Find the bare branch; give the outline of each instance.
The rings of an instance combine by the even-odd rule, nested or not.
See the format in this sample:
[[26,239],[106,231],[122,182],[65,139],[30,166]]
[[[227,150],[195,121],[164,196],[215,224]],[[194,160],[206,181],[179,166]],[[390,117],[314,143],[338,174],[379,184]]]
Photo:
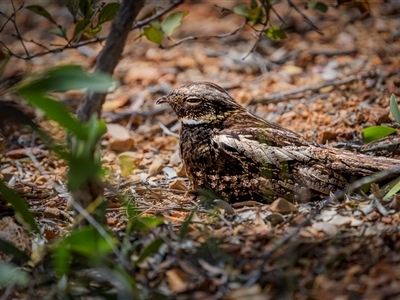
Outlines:
[[[144,4],[144,0],[136,1],[124,0],[120,11],[113,21],[109,36],[108,36],[104,47],[98,57],[95,68],[95,72],[103,72],[112,74],[120,59],[128,34],[132,28],[132,24]],[[102,93],[97,93],[87,92],[84,96],[81,107],[77,110],[77,116],[81,121],[86,122],[89,120],[90,116],[96,113],[100,115],[102,106],[106,94]]]
[[242,29],[243,29],[247,22],[242,23],[239,27],[232,31],[227,33],[217,35],[205,36],[189,36],[182,39],[173,44],[166,46],[159,46],[163,49],[169,49],[179,45],[186,41],[202,39],[207,40],[213,38],[225,38],[234,35]]
[[321,35],[324,35],[314,23],[291,1],[293,0],[287,0],[288,3],[290,7],[294,8],[298,14],[300,14],[303,18],[315,31]]
[[132,30],[137,29],[139,29],[147,25],[151,22],[155,20],[156,20],[164,15],[184,2],[183,0],[179,0],[177,1],[171,1],[170,5],[161,11],[143,20],[136,22],[132,28]]

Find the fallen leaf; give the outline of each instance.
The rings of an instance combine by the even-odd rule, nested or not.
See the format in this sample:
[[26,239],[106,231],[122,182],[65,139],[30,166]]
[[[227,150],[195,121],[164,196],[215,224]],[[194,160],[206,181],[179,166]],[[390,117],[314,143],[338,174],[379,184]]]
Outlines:
[[169,184],[169,188],[172,189],[187,191],[189,190],[188,186],[187,186],[185,181],[181,179],[176,179]]
[[153,160],[153,161],[150,166],[148,172],[149,175],[152,175],[157,173],[162,170],[162,166],[164,162],[164,161],[160,156],[156,156]]
[[114,110],[123,106],[129,101],[129,97],[125,96],[120,96],[113,99],[107,99],[103,105],[102,107],[102,111],[107,112],[114,111]]
[[181,293],[185,291],[189,288],[189,283],[185,274],[180,270],[176,268],[166,271],[166,277],[172,293]]
[[270,206],[270,210],[277,213],[283,214],[287,214],[298,211],[298,208],[294,206],[294,205],[283,198],[277,198]]

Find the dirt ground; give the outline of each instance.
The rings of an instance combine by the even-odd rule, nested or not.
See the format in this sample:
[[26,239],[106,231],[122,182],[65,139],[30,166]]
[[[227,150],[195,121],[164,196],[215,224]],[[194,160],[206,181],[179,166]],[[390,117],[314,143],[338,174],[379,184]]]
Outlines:
[[[292,206],[278,202],[268,205],[245,203],[234,206],[231,214],[225,214],[218,208],[206,208],[186,192],[190,185],[182,171],[178,150],[179,123],[170,108],[157,106],[155,101],[173,88],[192,81],[211,81],[224,87],[240,103],[256,114],[296,132],[313,141],[332,146],[361,139],[361,130],[369,126],[393,122],[389,109],[389,97],[393,93],[400,97],[400,7],[398,2],[389,3],[378,1],[370,3],[372,13],[363,16],[357,8],[329,7],[327,14],[309,10],[303,11],[322,34],[312,29],[302,16],[284,2],[273,7],[283,19],[288,38],[279,42],[263,38],[251,52],[256,41],[253,28],[246,26],[239,33],[223,38],[207,38],[232,32],[244,22],[242,17],[226,13],[222,14],[216,5],[232,8],[234,1],[203,1],[180,5],[177,10],[190,12],[173,35],[173,39],[164,41],[165,50],[143,39],[135,40],[139,34],[137,30],[132,32],[114,76],[121,82],[119,88],[107,96],[103,116],[109,130],[102,143],[102,153],[107,180],[117,188],[119,193],[132,199],[142,215],[165,217],[166,224],[148,234],[140,233],[133,237],[147,245],[160,236],[170,241],[138,266],[133,276],[137,282],[145,284],[161,295],[181,299],[400,299],[400,212],[396,197],[383,203],[372,196],[362,198],[346,197],[345,201],[332,203],[283,245],[279,245],[281,238],[295,230],[319,205],[313,203]],[[67,233],[73,221],[68,209],[68,195],[55,188],[54,182],[65,188],[65,164],[35,143],[35,160],[23,150],[31,140],[31,134],[15,131],[6,135],[7,143],[1,163],[1,173],[6,180],[13,178],[12,187],[24,196],[49,241]],[[27,70],[34,72],[62,64],[78,64],[91,69],[103,45],[94,44],[34,58],[29,63],[14,57],[3,75],[8,76]],[[46,45],[63,42],[47,32],[52,28],[50,22],[22,10],[18,23],[23,36]],[[109,193],[108,226],[118,232],[124,229],[127,217],[116,196]],[[83,93],[76,91],[54,95],[74,111]],[[10,35],[14,28],[6,28],[1,39],[17,53],[25,53],[20,43]],[[69,24],[71,20],[65,8],[49,4],[48,9],[60,23]],[[197,208],[183,243],[177,235],[193,208]],[[123,174],[119,160],[124,156],[132,160],[137,167],[127,174]],[[44,50],[38,44],[27,43],[29,52],[38,53]],[[61,138],[54,123],[42,120],[43,124]],[[189,35],[198,38],[172,46]],[[281,22],[274,16],[272,23],[280,27]],[[1,3],[1,10],[12,9]]]

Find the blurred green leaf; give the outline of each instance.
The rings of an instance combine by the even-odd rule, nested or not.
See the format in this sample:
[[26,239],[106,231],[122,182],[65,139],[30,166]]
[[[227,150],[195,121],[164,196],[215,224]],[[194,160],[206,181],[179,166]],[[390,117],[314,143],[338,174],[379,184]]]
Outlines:
[[86,88],[98,92],[106,92],[113,86],[115,86],[115,82],[109,74],[101,73],[90,74],[84,70],[79,66],[71,65],[67,65],[50,69],[39,76],[27,82],[23,82],[21,86],[18,87],[17,91],[18,93],[22,92],[26,93],[31,92],[36,93],[40,92],[44,93],[49,92],[61,92],[74,89],[81,89]]
[[258,24],[261,20],[261,14],[262,12],[261,7],[255,7],[257,8],[250,9],[248,12],[248,19],[250,19],[254,24]]
[[75,26],[74,33],[73,35],[74,39],[78,38],[79,35],[84,32],[87,27],[90,23],[90,19],[85,19],[78,21]]
[[82,156],[77,158],[76,157],[72,157],[69,162],[69,170],[67,175],[68,183],[68,190],[74,191],[78,189],[85,182],[89,179],[94,178],[96,175],[99,176],[101,169],[101,164],[97,162],[92,161],[87,157]]
[[160,225],[164,224],[164,219],[159,217],[135,217],[137,218],[131,220],[132,224],[132,228],[134,228],[139,231],[146,232],[153,228],[154,228]]
[[56,248],[55,251],[54,260],[55,272],[56,270],[58,276],[60,277],[68,273],[70,269],[70,265],[71,253],[68,246],[64,243],[59,243]]
[[193,209],[186,219],[182,224],[180,231],[180,235],[179,236],[181,242],[186,236],[188,232],[189,226],[192,222],[192,219],[194,215],[197,211],[197,209]]
[[257,7],[258,7],[258,5],[257,0],[251,0],[251,9],[253,9]]
[[151,26],[148,26],[144,28],[143,29],[144,34],[148,40],[160,46],[162,44],[163,36],[163,32],[155,27]]
[[49,32],[49,33],[65,38],[65,28],[61,27],[57,27],[57,28],[50,29]]
[[167,18],[162,21],[161,26],[162,31],[168,36],[170,36],[175,29],[182,24],[181,23],[181,22],[184,17],[190,13],[187,11],[184,12],[177,12],[170,14]]
[[247,18],[248,16],[249,10],[251,9],[245,5],[237,5],[233,7],[233,12],[238,15],[243,16]]
[[393,127],[381,126],[373,126],[363,129],[362,131],[363,143],[368,143],[389,135],[396,132],[396,129],[392,128]]
[[30,257],[24,252],[12,244],[8,241],[1,238],[0,239],[0,245],[1,253],[7,254],[13,256],[12,261],[20,265],[24,264],[25,263],[30,260]]
[[287,38],[287,36],[285,32],[280,28],[276,26],[271,26],[263,32],[269,38],[272,40],[281,40]]
[[47,117],[53,120],[59,124],[63,128],[68,130],[76,136],[82,139],[86,139],[87,137],[84,127],[67,109],[64,105],[43,94],[39,93],[40,92],[35,93],[29,89],[27,90],[21,90],[17,93],[32,105],[40,109],[45,113]]
[[98,24],[102,24],[113,20],[118,13],[120,9],[120,3],[116,2],[111,2],[113,3],[107,3],[100,12],[98,18]]
[[317,1],[318,0],[310,0],[307,5],[308,8],[311,8],[315,10],[320,11],[325,13],[328,9],[328,7],[325,3]]
[[9,203],[11,203],[14,209],[22,218],[37,234],[41,235],[40,229],[39,228],[34,218],[32,213],[29,211],[28,207],[23,199],[12,190],[9,188],[0,180],[0,195],[1,193],[3,199]]
[[313,8],[313,9],[324,13],[328,11],[328,7],[325,3],[321,2],[316,2]]
[[67,7],[69,11],[74,18],[74,21],[79,9],[79,4],[80,0],[68,0],[67,5]]
[[98,231],[94,228],[90,226],[87,226],[74,231],[68,236],[63,239],[59,245],[59,247],[67,247],[71,251],[85,256],[95,261],[99,261],[106,255],[112,252],[116,242],[112,234],[108,233],[109,235],[109,239],[115,243],[110,245]]
[[29,278],[28,274],[15,265],[10,263],[0,262],[0,287],[4,287],[16,285],[20,287],[27,287],[29,284]]
[[93,12],[90,5],[91,3],[91,1],[89,0],[79,0],[79,8],[81,12],[85,18],[86,19],[90,19],[93,13]]
[[71,138],[71,156],[69,159],[69,170],[67,175],[68,183],[68,188],[73,191],[80,187],[83,183],[89,179],[100,180],[102,169],[100,156],[97,149],[95,152],[93,157],[93,149],[95,149],[102,136],[106,131],[106,125],[102,120],[98,120],[96,116],[92,116],[87,124],[85,124],[83,130],[87,138],[83,139]]
[[25,8],[41,16],[42,16],[52,23],[57,25],[56,21],[53,18],[50,14],[46,9],[39,5],[29,5],[31,6],[26,6]]
[[389,200],[391,198],[400,191],[400,177],[397,178],[391,181],[388,185],[388,186],[390,189],[387,193],[383,198],[384,201]]
[[397,103],[395,94],[391,94],[390,99],[390,110],[394,119],[395,119],[397,123],[400,123],[400,111]]
[[156,238],[158,239],[153,240],[141,253],[138,258],[135,262],[136,265],[140,263],[150,255],[157,252],[160,247],[160,246],[164,244],[164,241],[160,238]]
[[84,32],[87,36],[89,38],[93,38],[97,36],[100,32],[102,28],[101,24],[100,26],[99,24],[98,26],[94,28],[88,27],[84,30]]

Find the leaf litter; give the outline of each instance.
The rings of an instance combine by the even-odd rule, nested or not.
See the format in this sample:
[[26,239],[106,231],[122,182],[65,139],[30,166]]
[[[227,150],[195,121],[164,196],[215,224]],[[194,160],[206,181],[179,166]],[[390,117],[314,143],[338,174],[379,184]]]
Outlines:
[[[400,216],[398,195],[386,201],[375,194],[360,197],[348,196],[344,201],[332,203],[310,222],[287,244],[273,252],[267,263],[262,266],[262,255],[308,218],[321,203],[293,204],[279,198],[270,205],[243,202],[238,206],[216,201],[217,205],[206,207],[189,193],[189,183],[182,168],[178,152],[179,125],[170,110],[154,106],[155,99],[174,87],[190,81],[209,80],[224,86],[242,104],[263,117],[297,132],[311,140],[330,145],[361,138],[360,133],[363,128],[392,121],[389,115],[389,94],[400,94],[399,86],[392,70],[398,70],[400,41],[392,36],[392,28],[400,28],[399,20],[390,17],[390,8],[371,5],[377,17],[360,20],[357,12],[347,12],[350,20],[340,16],[341,12],[330,8],[327,14],[315,17],[319,28],[327,34],[321,36],[304,28],[304,20],[294,17],[290,37],[280,42],[260,41],[258,52],[242,62],[250,43],[250,31],[245,31],[226,40],[194,41],[169,50],[161,50],[143,40],[128,43],[126,52],[115,72],[122,81],[121,91],[107,96],[104,113],[110,131],[102,141],[103,161],[107,179],[127,201],[133,203],[140,216],[162,216],[166,221],[148,231],[132,230],[127,247],[135,250],[132,260],[137,266],[133,275],[136,281],[150,287],[161,294],[179,299],[262,299],[275,298],[316,299],[396,299],[400,294],[400,235],[399,230]],[[7,136],[8,143],[1,162],[1,173],[11,187],[25,199],[49,241],[69,232],[73,220],[65,187],[66,165],[48,152],[38,140],[34,140],[31,149],[18,136],[32,137],[21,128]],[[202,30],[211,32],[228,30],[241,20],[230,17],[220,20],[212,4],[185,4],[190,12],[189,17],[199,21],[206,11],[212,16]],[[125,226],[130,217],[116,195],[106,191],[109,204],[106,223],[123,240]],[[69,51],[68,55],[60,54],[57,63],[74,61],[86,67],[92,64],[82,52]],[[315,89],[316,85],[329,81],[341,80],[365,72],[372,73],[368,78]],[[178,37],[198,32],[198,21],[192,24],[183,22],[183,27],[175,31]],[[301,87],[310,87],[278,101],[268,101],[268,97]],[[32,61],[34,71],[53,66],[53,59]],[[262,275],[251,287],[245,284],[257,268],[262,268]],[[42,125],[64,138],[52,122],[41,121]],[[140,255],[147,248],[150,254],[138,262]],[[21,235],[9,239],[19,246]],[[33,30],[27,32],[39,40],[38,32]],[[332,31],[332,21],[339,27]],[[2,211],[9,209],[2,203]],[[201,5],[203,12],[195,10]]]

